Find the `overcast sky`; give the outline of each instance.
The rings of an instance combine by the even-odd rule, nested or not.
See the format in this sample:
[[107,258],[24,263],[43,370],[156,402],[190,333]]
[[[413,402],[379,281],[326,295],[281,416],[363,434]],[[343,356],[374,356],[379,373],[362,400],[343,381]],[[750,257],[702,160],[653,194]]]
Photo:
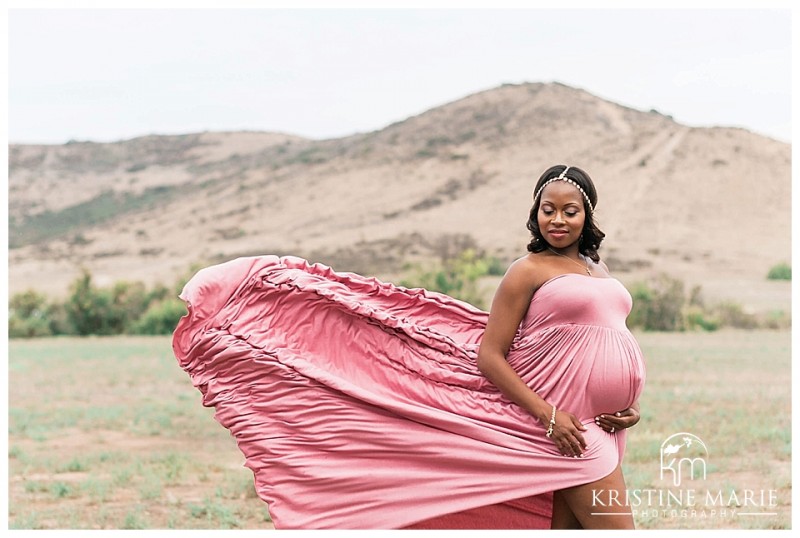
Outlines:
[[644,110],[655,109],[689,126],[738,126],[784,141],[791,142],[791,12],[787,10],[523,9],[519,10],[276,10],[209,9],[105,10],[13,10],[8,11],[9,143],[63,143],[69,140],[113,141],[149,134],[173,134],[213,130],[256,130],[285,132],[313,138],[327,138],[374,130],[475,92],[510,83],[559,81],[621,104]]

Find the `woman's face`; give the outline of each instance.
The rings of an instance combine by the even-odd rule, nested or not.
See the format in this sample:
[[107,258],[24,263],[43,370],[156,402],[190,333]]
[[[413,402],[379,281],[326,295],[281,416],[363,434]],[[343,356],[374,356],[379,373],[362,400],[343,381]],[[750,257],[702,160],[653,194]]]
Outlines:
[[545,241],[555,249],[564,249],[578,242],[582,233],[585,220],[583,197],[576,187],[563,181],[555,181],[546,186],[542,191],[537,218],[540,232]]

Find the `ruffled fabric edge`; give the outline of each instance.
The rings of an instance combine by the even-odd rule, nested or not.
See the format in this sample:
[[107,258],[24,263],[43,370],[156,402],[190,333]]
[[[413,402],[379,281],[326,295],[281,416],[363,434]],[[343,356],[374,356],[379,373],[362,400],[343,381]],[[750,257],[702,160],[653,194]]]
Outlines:
[[[398,293],[425,304],[435,304],[437,309],[447,312],[442,321],[445,328],[453,316],[460,318],[480,332],[489,314],[444,295],[420,289],[408,289],[350,273],[337,273],[322,264],[309,264],[303,259],[291,257],[259,256],[250,258],[242,258],[201,270],[185,287],[180,296],[187,303],[188,313],[179,323],[173,339],[173,349],[180,364],[192,377],[193,383],[204,394],[204,405],[217,407],[215,418],[226,428],[231,429],[231,418],[216,406],[224,402],[208,399],[208,383],[213,381],[213,373],[205,369],[199,348],[207,345],[209,337],[217,342],[231,338],[237,346],[250,346],[253,353],[270,355],[270,351],[248,344],[247,338],[227,332],[236,321],[231,315],[231,306],[248,287],[269,282],[274,285],[287,284],[301,286],[296,280],[306,274],[319,277],[319,283],[330,282],[342,286],[341,290],[355,290],[373,297],[389,297]],[[392,300],[387,300],[388,307],[384,309],[356,300],[342,299],[335,290],[328,289],[323,285],[315,290],[324,299],[343,301],[349,309],[362,316],[376,319],[445,352],[458,353],[465,343],[476,344],[478,336],[469,331],[453,336],[415,324],[407,315],[396,315],[391,308]],[[396,528],[455,511],[462,510],[548,493],[541,485],[531,486],[509,484],[508,488],[483,495],[471,500],[462,499],[449,505],[448,512],[442,507],[431,511],[421,510],[417,514],[388,518],[375,525],[371,524],[363,528]],[[260,468],[251,465],[248,458],[248,466],[255,472],[260,496],[272,506],[277,500],[268,484],[270,477],[260,476]],[[300,526],[311,528],[326,528],[324,521],[311,519]],[[263,271],[267,268],[283,272],[282,276],[264,279]],[[587,476],[583,476],[578,483],[593,481]],[[612,466],[608,471],[593,479],[601,478],[612,471]],[[294,270],[300,271],[293,278],[289,273]],[[237,438],[243,453],[247,452]]]

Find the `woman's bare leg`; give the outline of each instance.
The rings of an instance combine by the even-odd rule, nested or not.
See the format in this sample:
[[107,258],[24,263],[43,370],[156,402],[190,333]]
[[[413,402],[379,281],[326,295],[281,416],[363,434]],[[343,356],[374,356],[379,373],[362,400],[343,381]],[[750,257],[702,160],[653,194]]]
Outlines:
[[[584,529],[634,529],[634,524],[630,506],[626,502],[626,488],[621,468],[618,466],[613,472],[604,478],[588,484],[565,489],[559,492],[575,517]],[[554,522],[556,505],[554,495]]]
[[552,514],[551,529],[582,529],[582,527],[567,503],[560,491],[555,491],[553,495],[553,509]]

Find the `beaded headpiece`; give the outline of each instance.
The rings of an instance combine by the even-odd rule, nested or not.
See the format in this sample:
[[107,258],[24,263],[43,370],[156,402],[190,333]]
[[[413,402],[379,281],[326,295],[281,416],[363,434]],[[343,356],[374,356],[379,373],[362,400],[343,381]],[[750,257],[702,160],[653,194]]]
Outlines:
[[576,187],[582,195],[591,213],[593,214],[594,210],[593,206],[588,196],[581,186],[571,178],[566,177],[566,174],[570,167],[568,166],[556,177],[552,178],[544,183],[536,192],[533,199],[535,204],[543,189],[548,185],[556,181],[564,181]]

